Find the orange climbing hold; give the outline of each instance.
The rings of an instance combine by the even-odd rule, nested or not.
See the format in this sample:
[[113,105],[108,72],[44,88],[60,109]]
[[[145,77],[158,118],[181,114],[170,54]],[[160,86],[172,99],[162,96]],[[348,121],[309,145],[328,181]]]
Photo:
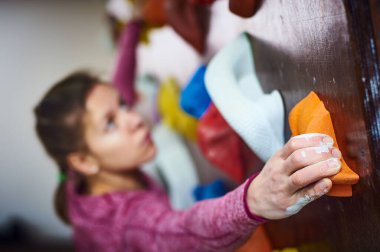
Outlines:
[[[298,103],[292,110],[289,115],[289,123],[293,136],[308,133],[322,133],[331,136],[334,140],[334,147],[338,148],[338,144],[336,138],[331,118],[329,111],[325,107],[323,103],[319,98],[315,92],[310,92],[307,96]],[[352,196],[352,185],[357,183],[359,179],[358,175],[350,169],[342,157],[341,159],[342,167],[341,171],[336,175],[331,177],[333,184],[333,188],[326,194],[330,196],[347,197]]]
[[261,224],[255,231],[246,242],[241,247],[234,251],[237,252],[250,252],[254,251],[261,252],[271,252],[272,250],[272,246],[269,238],[266,232],[264,227]]
[[261,3],[261,1],[259,0],[229,0],[229,10],[233,13],[241,17],[246,18],[252,17],[257,11]]

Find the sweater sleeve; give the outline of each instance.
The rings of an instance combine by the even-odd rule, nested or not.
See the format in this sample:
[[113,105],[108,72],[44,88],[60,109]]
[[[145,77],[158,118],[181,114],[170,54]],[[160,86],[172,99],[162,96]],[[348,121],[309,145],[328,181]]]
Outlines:
[[137,61],[136,52],[139,40],[140,32],[142,25],[141,21],[130,21],[126,26],[122,32],[121,36],[119,40],[117,60],[116,64],[116,68],[113,75],[113,84],[117,90],[118,89],[122,96],[128,104],[134,104],[136,99],[135,86],[136,62]]
[[257,226],[266,220],[249,212],[245,202],[246,193],[248,186],[252,179],[248,179],[244,184],[222,197],[199,202],[189,209],[181,211],[175,211],[171,209],[168,201],[164,201],[157,195],[150,195],[135,201],[128,207],[129,211],[127,219],[125,242],[134,251],[230,251],[240,245],[248,239],[250,234],[255,230]]

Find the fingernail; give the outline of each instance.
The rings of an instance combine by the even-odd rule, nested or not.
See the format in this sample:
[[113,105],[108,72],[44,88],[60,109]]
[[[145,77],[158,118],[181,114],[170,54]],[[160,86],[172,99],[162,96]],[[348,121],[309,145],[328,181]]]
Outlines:
[[333,157],[340,158],[341,158],[341,153],[338,149],[334,148],[333,150],[332,148],[332,153]]
[[325,182],[322,182],[320,185],[320,190],[321,188],[322,195],[327,193],[329,191],[328,186],[329,185]]
[[96,166],[94,166],[90,168],[91,175],[92,174],[96,174],[99,170],[100,169]]
[[336,158],[332,158],[327,160],[327,163],[329,167],[328,171],[333,173],[337,173],[340,170],[341,166],[341,162]]
[[323,143],[323,144],[327,145],[331,145],[329,146],[333,145],[334,142],[332,138],[328,136],[327,136],[322,139]]

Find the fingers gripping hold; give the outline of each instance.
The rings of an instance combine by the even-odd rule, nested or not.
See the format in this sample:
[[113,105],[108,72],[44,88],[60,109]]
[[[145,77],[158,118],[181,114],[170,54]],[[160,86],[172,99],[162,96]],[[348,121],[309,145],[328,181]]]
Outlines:
[[296,191],[300,189],[325,177],[333,176],[339,172],[341,168],[341,163],[338,158],[329,158],[329,159],[322,161],[306,167],[295,172],[289,177],[290,181],[290,186],[291,190]]
[[304,148],[311,147],[325,146],[329,146],[332,147],[333,143],[333,139],[329,136],[324,134],[314,133],[310,133],[308,134],[304,134],[293,137],[286,143],[284,147],[281,151],[281,156],[283,159],[287,159],[291,154],[297,150]]
[[332,176],[339,172],[341,165],[340,160],[341,154],[339,150],[333,147],[333,139],[327,135],[314,133],[315,134],[305,134],[291,138],[282,149],[273,156],[266,164],[258,176],[254,179],[249,187],[247,197],[249,207],[252,212],[269,219],[279,219],[287,217],[298,212],[307,204],[327,193],[332,188],[332,182],[328,177]]

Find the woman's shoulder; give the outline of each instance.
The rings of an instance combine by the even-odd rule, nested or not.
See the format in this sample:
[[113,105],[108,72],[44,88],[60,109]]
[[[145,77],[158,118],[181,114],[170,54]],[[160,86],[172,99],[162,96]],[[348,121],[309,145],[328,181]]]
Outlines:
[[118,214],[123,214],[124,219],[127,214],[140,206],[146,205],[147,203],[156,205],[156,204],[165,206],[170,204],[167,196],[164,190],[151,178],[148,175],[144,174],[144,178],[146,179],[147,186],[145,189],[130,191],[116,191],[98,195],[92,195],[80,194],[72,184],[67,186],[67,197],[70,217],[74,223],[78,219],[86,219],[95,221],[98,219],[108,218],[109,220],[113,218],[118,218]]

